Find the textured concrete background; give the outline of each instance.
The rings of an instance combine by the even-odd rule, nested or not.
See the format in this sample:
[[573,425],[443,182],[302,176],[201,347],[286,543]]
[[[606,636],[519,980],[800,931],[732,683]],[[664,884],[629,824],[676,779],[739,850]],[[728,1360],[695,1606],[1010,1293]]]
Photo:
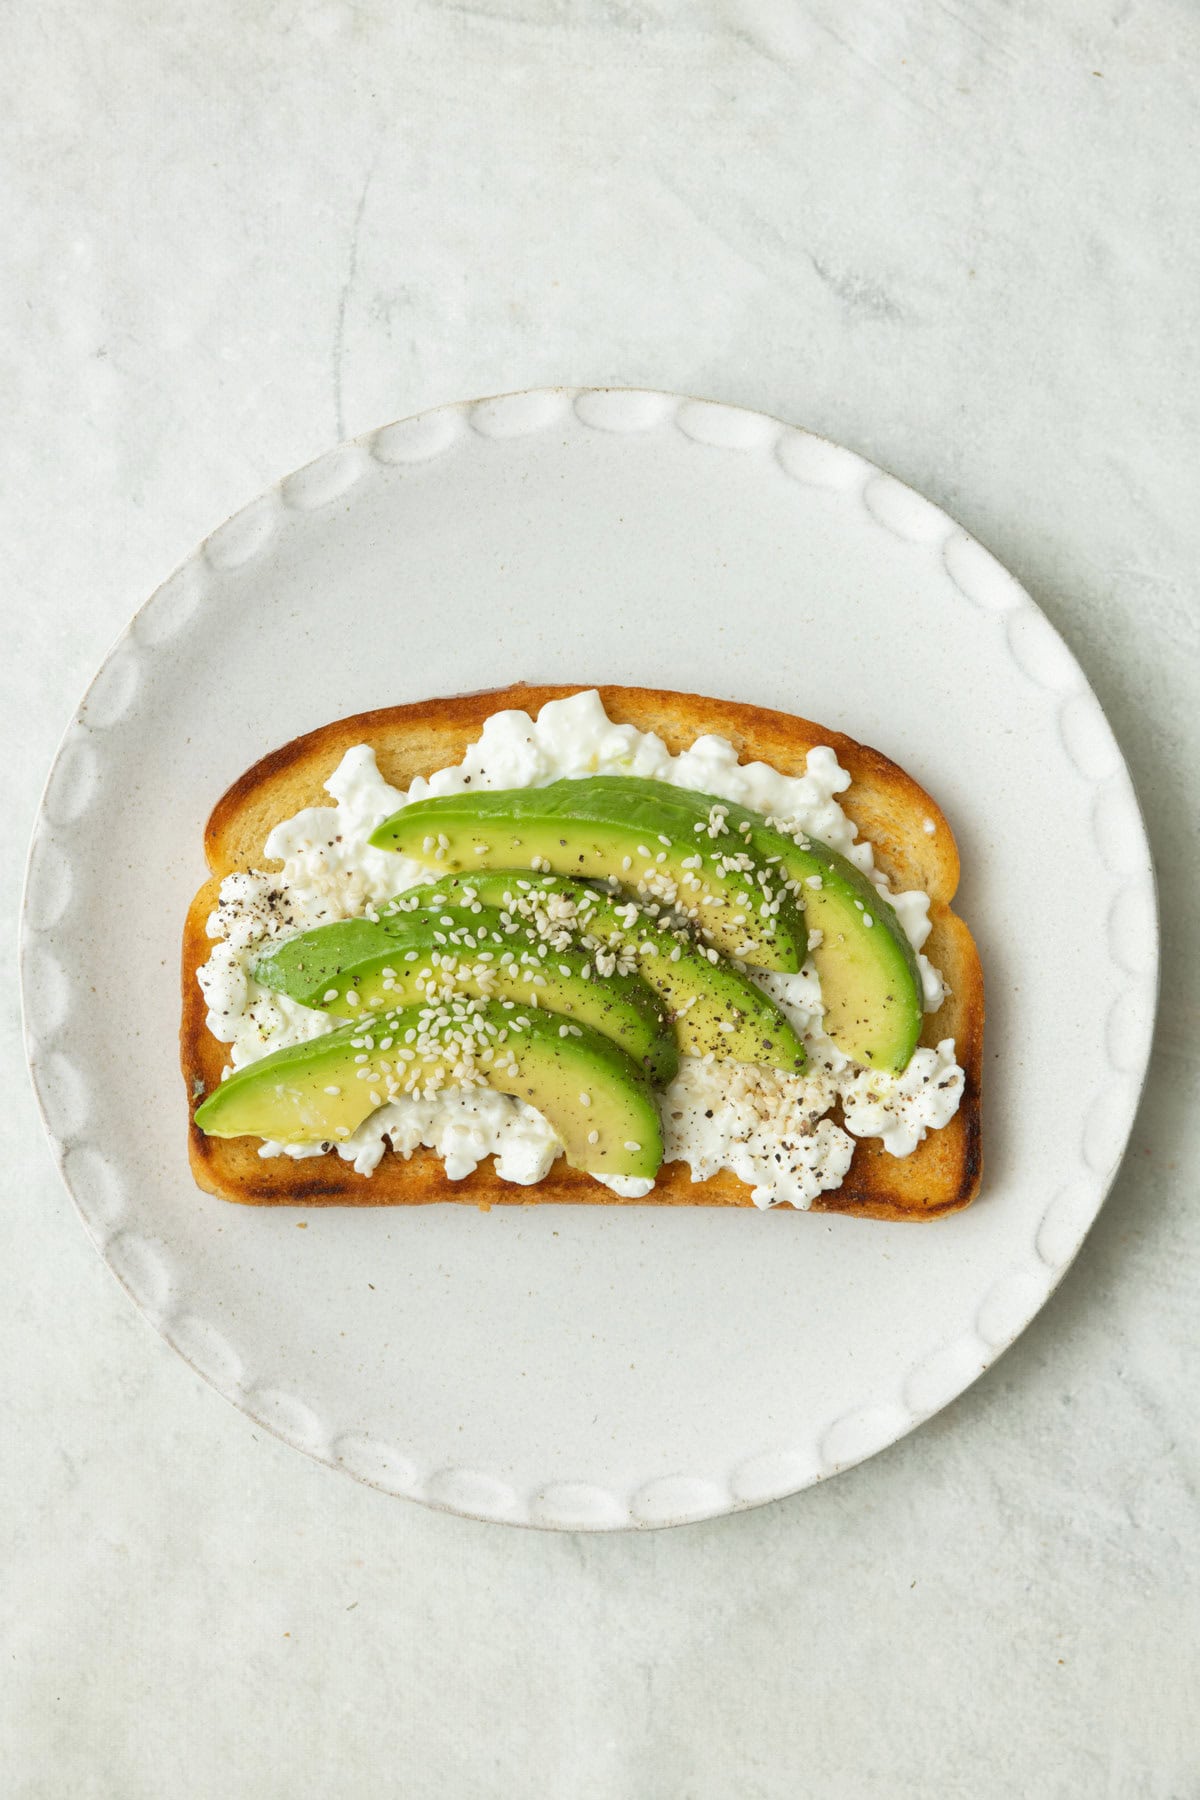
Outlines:
[[1021,1342],[975,1389],[913,1438],[831,1484],[760,1512],[666,1534],[594,1539],[517,1533],[429,1514],[354,1486],[256,1432],[149,1333],[90,1249],[43,1144],[19,1051],[12,947],[5,945],[0,1338],[0,1786],[21,1800],[367,1796],[758,1797],[1187,1800],[1200,1793],[1196,1438],[1198,1216],[1196,811],[1200,726],[1196,160],[1200,120],[1200,17],[1180,0],[860,0],[477,0],[476,5],[51,3],[10,13],[0,74],[5,272],[0,285],[0,542],[3,546],[5,785],[0,876],[11,918],[39,784],[78,693],[127,615],[212,525],[341,435],[446,399],[556,381],[645,383],[760,407],[859,448],[948,508],[1027,583],[1082,660],[1128,752],[1156,845],[1164,914],[1164,1001],[1149,1090],[1118,1188],[1068,1280]]

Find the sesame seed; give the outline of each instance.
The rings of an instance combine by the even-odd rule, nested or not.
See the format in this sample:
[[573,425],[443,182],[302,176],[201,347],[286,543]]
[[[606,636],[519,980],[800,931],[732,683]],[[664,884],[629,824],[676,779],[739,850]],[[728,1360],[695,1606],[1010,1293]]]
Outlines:
[[587,1134],[587,1142],[591,1145],[595,1145],[599,1140],[599,1131],[594,1129]]
[[591,1097],[589,1093],[585,1091],[581,1091],[579,1095],[579,1104],[585,1108],[591,1106]]
[[642,1148],[641,1143],[634,1140],[626,1140],[623,1148],[632,1153],[639,1152]]
[[341,1087],[336,1085],[329,1085],[324,1088],[324,1094],[332,1096],[340,1096],[342,1091]]

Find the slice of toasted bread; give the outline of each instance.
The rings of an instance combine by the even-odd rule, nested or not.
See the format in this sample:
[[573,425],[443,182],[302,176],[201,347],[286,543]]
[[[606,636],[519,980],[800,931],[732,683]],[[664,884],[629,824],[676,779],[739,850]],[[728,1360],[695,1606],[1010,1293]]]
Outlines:
[[[763,761],[788,774],[803,773],[808,750],[827,744],[853,779],[843,807],[875,849],[877,865],[897,890],[921,888],[931,896],[932,932],[925,950],[951,989],[939,1012],[926,1016],[923,1044],[953,1036],[966,1080],[960,1108],[948,1126],[930,1133],[908,1158],[893,1158],[876,1140],[860,1140],[843,1186],[817,1197],[812,1210],[893,1220],[929,1218],[966,1206],[978,1192],[981,1170],[982,972],[972,935],[950,908],[959,875],[958,849],[943,815],[920,786],[880,753],[803,719],[757,707],[689,694],[623,687],[599,689],[608,717],[658,734],[676,755],[706,731],[728,737],[743,761]],[[365,741],[373,747],[384,778],[399,789],[459,760],[491,714],[514,707],[534,715],[545,703],[581,691],[579,687],[522,685],[357,714],[303,735],[258,761],[218,800],[205,831],[205,849],[211,875],[190,906],[184,930],[181,1059],[191,1110],[219,1082],[228,1054],[205,1028],[206,1006],[195,975],[212,948],[205,929],[222,878],[236,870],[270,868],[262,847],[271,827],[306,807],[329,803],[323,785],[348,748]],[[332,1155],[309,1159],[260,1158],[256,1139],[210,1139],[191,1124],[188,1150],[195,1179],[203,1190],[233,1201],[256,1204],[410,1204],[449,1200],[475,1204],[551,1202],[623,1204],[607,1189],[559,1160],[534,1188],[501,1181],[490,1158],[467,1179],[451,1182],[436,1154],[421,1149],[408,1160],[389,1150],[370,1178]],[[726,1171],[695,1184],[685,1163],[664,1165],[651,1196],[639,1204],[751,1206],[750,1189]]]

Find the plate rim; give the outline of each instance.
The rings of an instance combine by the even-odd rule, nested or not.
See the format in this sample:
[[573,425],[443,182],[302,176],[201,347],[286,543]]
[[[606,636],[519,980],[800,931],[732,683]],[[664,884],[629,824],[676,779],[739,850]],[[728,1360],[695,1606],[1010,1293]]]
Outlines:
[[[207,534],[134,611],[93,672],[63,730],[39,797],[23,874],[18,955],[22,1037],[37,1109],[62,1181],[100,1258],[159,1336],[215,1391],[272,1436],[377,1491],[469,1518],[544,1529],[606,1531],[680,1525],[757,1507],[802,1491],[877,1454],[947,1407],[993,1366],[1047,1304],[1074,1262],[1121,1170],[1148,1076],[1159,1002],[1161,933],[1157,874],[1139,796],[1120,743],[1075,653],[1020,582],[945,510],[873,460],[822,435],[759,410],[651,387],[559,385],[513,390],[424,408],[344,440],[269,485]],[[947,574],[968,605],[1037,620],[1034,653],[1074,678],[1058,711],[1065,754],[1095,791],[1123,780],[1125,810],[1144,858],[1136,876],[1123,878],[1109,867],[1117,894],[1149,875],[1149,907],[1141,925],[1140,969],[1123,968],[1122,998],[1135,991],[1146,1008],[1146,1028],[1134,1064],[1120,1073],[1128,1122],[1088,1206],[1069,1224],[1065,1239],[1037,1293],[1000,1306],[995,1333],[974,1330],[945,1388],[926,1405],[902,1399],[832,1421],[821,1440],[830,1450],[815,1464],[760,1492],[737,1492],[737,1475],[655,1478],[629,1497],[598,1485],[547,1479],[526,1495],[523,1511],[515,1493],[483,1472],[438,1469],[425,1483],[396,1485],[334,1454],[339,1437],[319,1447],[254,1405],[254,1391],[207,1368],[170,1332],[171,1315],[156,1314],[95,1228],[65,1166],[70,1144],[55,1125],[39,1059],[41,1037],[29,970],[40,928],[34,921],[34,881],[39,851],[54,829],[47,805],[94,692],[157,602],[196,565],[204,565],[221,534],[273,501],[280,520],[296,509],[284,494],[338,473],[349,455],[361,464],[348,486],[373,462],[392,463],[378,448],[396,429],[454,416],[469,428],[415,460],[432,461],[472,435],[528,437],[550,424],[566,401],[576,421],[615,436],[645,428],[631,422],[631,407],[650,401],[661,410],[653,420],[736,455],[763,449],[777,458],[781,442],[802,446],[817,470],[794,476],[805,484],[848,489],[847,472],[860,479],[858,500],[882,531],[911,544],[924,541],[936,523]],[[1070,750],[1060,719],[1065,704],[1081,699],[1101,721],[1116,758],[1102,774],[1089,774]],[[983,590],[972,593],[945,560],[950,545],[974,564],[968,578]],[[1060,681],[1040,679],[1019,656],[1009,635],[1008,653],[1033,686],[1057,688]],[[585,417],[579,406],[600,400],[601,419]],[[755,1461],[787,1462],[789,1453],[779,1450]],[[951,1341],[926,1361],[940,1361],[956,1345]],[[1035,1243],[1055,1203],[1053,1198],[1034,1233]],[[790,1460],[801,1465],[812,1452],[799,1451]],[[877,482],[875,505],[866,497]],[[1092,835],[1099,844],[1093,806]]]

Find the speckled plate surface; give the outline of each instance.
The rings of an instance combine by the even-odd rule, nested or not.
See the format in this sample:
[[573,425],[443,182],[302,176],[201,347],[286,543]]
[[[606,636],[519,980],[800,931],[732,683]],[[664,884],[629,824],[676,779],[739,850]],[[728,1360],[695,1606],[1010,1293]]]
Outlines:
[[[142,609],[103,665],[62,741],[31,848],[21,957],[29,1059],[54,1152],[97,1248],[159,1332],[226,1396],[295,1446],[387,1491],[481,1518],[567,1528],[665,1525],[728,1511],[800,1489],[887,1446],[962,1391],[1030,1321],[1064,1273],[1105,1196],[1127,1139],[1146,1066],[1156,993],[1157,929],[1149,852],[1126,768],[1096,699],[1063,642],[1012,578],[940,511],[854,454],[757,414],[650,393],[551,390],[434,411],[338,448],[229,520]],[[699,1209],[241,1210],[197,1193],[188,1174],[176,1049],[179,927],[203,871],[201,827],[221,789],[265,750],[316,724],[358,710],[520,679],[634,683],[715,693],[802,713],[879,746],[930,788],[958,833],[965,875],[957,904],[979,940],[988,984],[984,1195],[968,1212],[925,1226]]]

